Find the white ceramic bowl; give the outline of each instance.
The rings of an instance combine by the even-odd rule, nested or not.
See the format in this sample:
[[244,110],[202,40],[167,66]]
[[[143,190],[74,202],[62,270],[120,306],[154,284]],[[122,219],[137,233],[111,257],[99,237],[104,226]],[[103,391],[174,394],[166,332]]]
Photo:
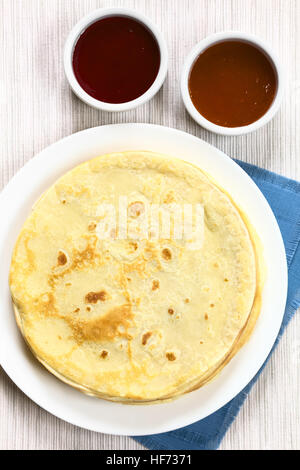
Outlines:
[[[275,114],[278,110],[282,99],[284,87],[284,77],[283,70],[276,56],[264,42],[255,36],[240,32],[229,31],[214,34],[209,36],[198,43],[191,51],[187,57],[183,67],[181,78],[181,92],[184,103],[187,110],[194,120],[203,127],[215,133],[226,135],[239,135],[248,133],[257,130],[268,122]],[[274,68],[277,80],[277,88],[275,97],[268,111],[260,118],[256,121],[248,125],[239,127],[226,127],[217,125],[208,120],[197,110],[192,101],[189,93],[188,82],[191,69],[197,57],[205,50],[214,44],[230,40],[237,40],[252,44],[262,51],[270,61]]]
[[[166,43],[162,34],[155,25],[144,15],[134,10],[123,8],[102,8],[92,12],[81,19],[72,29],[67,38],[64,51],[64,67],[66,76],[73,91],[79,98],[89,105],[95,108],[107,111],[127,111],[145,103],[153,97],[158,92],[164,81],[167,73],[168,59],[168,53]],[[92,24],[102,18],[112,16],[120,16],[129,17],[134,19],[145,25],[148,30],[150,30],[157,42],[160,52],[160,65],[158,73],[155,80],[151,86],[144,94],[133,100],[123,103],[109,103],[98,100],[89,95],[79,84],[74,73],[72,62],[73,54],[76,43],[82,33]]]

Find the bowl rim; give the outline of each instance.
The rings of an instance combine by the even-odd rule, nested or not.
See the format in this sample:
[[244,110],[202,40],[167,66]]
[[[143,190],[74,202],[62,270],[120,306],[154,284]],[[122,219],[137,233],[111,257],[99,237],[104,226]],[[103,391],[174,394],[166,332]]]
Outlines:
[[[226,31],[212,34],[203,39],[194,46],[187,56],[182,69],[181,78],[181,93],[184,104],[191,117],[199,124],[206,129],[218,134],[225,135],[240,135],[252,132],[263,126],[271,120],[279,109],[284,93],[285,78],[283,69],[277,56],[271,48],[262,40],[256,36],[251,34],[238,31]],[[275,97],[271,105],[265,114],[259,119],[248,125],[236,127],[228,127],[220,126],[206,119],[195,107],[191,99],[188,87],[188,82],[191,69],[197,57],[205,50],[214,44],[230,40],[239,40],[253,45],[263,52],[273,65],[277,79],[277,88]]]
[[[113,112],[116,111],[127,111],[145,103],[153,97],[158,91],[162,85],[166,77],[168,66],[168,50],[164,36],[154,23],[147,17],[138,11],[131,9],[118,7],[112,8],[102,8],[95,10],[81,18],[74,26],[71,30],[66,40],[64,50],[64,54],[63,58],[65,74],[70,85],[74,93],[83,101],[87,104],[97,109]],[[81,86],[77,80],[73,68],[72,61],[74,49],[80,35],[93,23],[103,18],[112,16],[122,16],[132,18],[143,24],[153,35],[157,42],[160,52],[160,66],[156,78],[148,90],[136,99],[123,103],[109,103],[95,99],[86,92]]]

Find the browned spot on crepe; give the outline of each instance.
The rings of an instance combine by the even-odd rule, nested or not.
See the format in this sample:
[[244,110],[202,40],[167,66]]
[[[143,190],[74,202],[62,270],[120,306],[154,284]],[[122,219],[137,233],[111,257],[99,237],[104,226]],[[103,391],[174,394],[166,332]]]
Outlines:
[[60,250],[58,256],[57,261],[58,265],[65,265],[67,262],[67,256],[61,251]]
[[164,248],[162,251],[162,256],[165,260],[169,261],[172,257],[171,251],[167,248]]
[[174,353],[172,352],[168,352],[167,351],[166,356],[169,361],[173,361],[176,360],[176,357]]
[[142,345],[146,345],[147,342],[150,337],[151,337],[152,333],[153,332],[149,332],[145,333],[142,337]]
[[97,226],[98,225],[94,222],[90,222],[88,226],[88,230],[90,231],[94,231]]
[[96,238],[93,240],[91,240],[91,244],[88,245],[83,251],[73,250],[73,255],[72,253],[73,260],[72,264],[70,268],[73,269],[77,269],[83,265],[86,264],[93,264],[95,260],[96,256],[95,248],[96,242]]
[[135,252],[138,248],[138,243],[136,242],[130,242],[131,249],[132,248]]
[[105,301],[107,298],[107,293],[103,290],[104,291],[94,292],[89,292],[85,297],[85,302],[88,303],[92,303],[94,304],[98,302],[99,301]]
[[139,201],[134,201],[136,202],[132,202],[128,207],[128,211],[129,215],[130,216],[135,218],[138,217],[145,211],[144,204],[143,202]]
[[45,316],[51,316],[56,314],[57,312],[56,301],[54,296],[52,292],[48,292],[36,299],[36,304],[39,311],[39,312]]
[[[72,320],[68,320],[73,331],[76,339],[80,341],[112,341],[119,336],[128,337],[126,331],[130,324],[130,321],[133,317],[130,304],[122,304],[124,305],[116,306],[100,317],[88,320],[84,320],[73,322]],[[121,325],[124,329],[124,331],[120,331]]]

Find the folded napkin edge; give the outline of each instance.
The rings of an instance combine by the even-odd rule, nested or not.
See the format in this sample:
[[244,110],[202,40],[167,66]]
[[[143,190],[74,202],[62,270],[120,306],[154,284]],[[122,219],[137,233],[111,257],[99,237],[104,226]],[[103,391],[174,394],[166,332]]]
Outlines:
[[264,181],[268,181],[274,184],[276,184],[284,188],[297,194],[300,194],[300,183],[295,180],[282,175],[280,175],[274,172],[243,161],[238,159],[234,159],[237,164],[243,169],[244,169],[249,176],[253,177],[257,176]]

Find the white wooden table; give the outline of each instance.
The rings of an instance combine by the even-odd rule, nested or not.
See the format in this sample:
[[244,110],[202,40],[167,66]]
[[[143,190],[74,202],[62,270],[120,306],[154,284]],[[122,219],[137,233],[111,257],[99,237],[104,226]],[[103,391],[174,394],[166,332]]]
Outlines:
[[[295,179],[300,179],[300,0],[89,0],[0,0],[0,160],[0,183],[2,188],[18,169],[35,154],[48,145],[65,136],[83,129],[103,124],[126,122],[149,122],[178,128],[200,137],[213,144],[229,155],[253,163]],[[69,31],[81,16],[96,8],[110,6],[132,7],[142,11],[156,22],[166,37],[170,56],[168,77],[162,89],[152,101],[134,111],[111,114],[94,110],[82,103],[71,93],[64,76],[62,61],[63,44]],[[281,110],[271,123],[254,134],[240,137],[223,137],[212,134],[199,127],[186,113],[180,97],[179,80],[183,60],[193,45],[208,34],[229,29],[251,32],[266,40],[277,52],[288,74],[287,91]],[[221,449],[300,449],[300,318],[299,314],[293,319],[279,345],[236,419],[221,444]],[[0,449],[137,449],[142,447],[130,438],[105,435],[80,429],[52,416],[27,399],[0,368]]]

